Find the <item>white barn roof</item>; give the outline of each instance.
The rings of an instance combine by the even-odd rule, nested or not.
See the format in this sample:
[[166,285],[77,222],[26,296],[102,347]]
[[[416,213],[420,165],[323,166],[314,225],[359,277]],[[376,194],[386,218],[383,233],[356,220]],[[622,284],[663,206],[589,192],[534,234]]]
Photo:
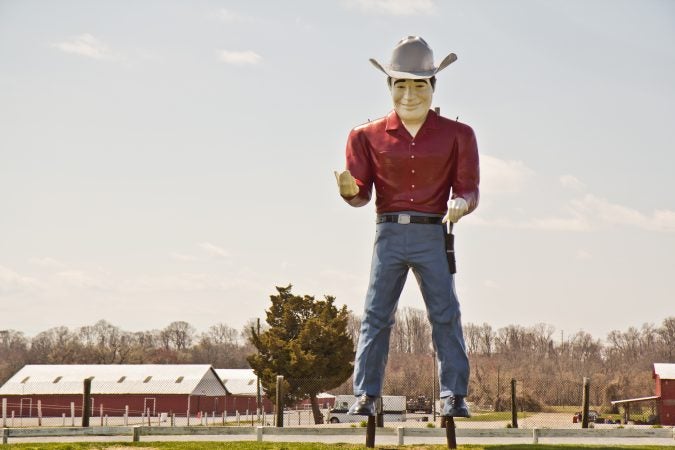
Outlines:
[[226,389],[213,369],[210,365],[199,365],[177,364],[157,365],[149,364],[147,365],[26,365],[0,388],[0,395],[73,394],[82,394],[84,379],[92,377],[91,394],[173,394],[219,396],[226,395]]
[[257,377],[252,369],[215,369],[215,371],[230,394],[235,395],[242,395],[253,396],[257,395],[257,387],[256,383]]
[[654,374],[658,376],[661,379],[668,379],[670,380],[675,379],[675,364],[671,363],[654,363]]

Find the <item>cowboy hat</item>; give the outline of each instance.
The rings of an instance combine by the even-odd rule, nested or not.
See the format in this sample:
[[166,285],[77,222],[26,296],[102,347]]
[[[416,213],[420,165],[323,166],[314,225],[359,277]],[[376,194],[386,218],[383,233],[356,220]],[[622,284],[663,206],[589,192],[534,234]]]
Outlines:
[[390,77],[400,79],[421,79],[430,78],[455,61],[458,57],[453,53],[451,53],[443,59],[438,66],[434,66],[433,52],[425,40],[418,36],[409,36],[400,40],[396,45],[392,53],[390,64],[384,66],[373,58],[368,59],[374,66]]

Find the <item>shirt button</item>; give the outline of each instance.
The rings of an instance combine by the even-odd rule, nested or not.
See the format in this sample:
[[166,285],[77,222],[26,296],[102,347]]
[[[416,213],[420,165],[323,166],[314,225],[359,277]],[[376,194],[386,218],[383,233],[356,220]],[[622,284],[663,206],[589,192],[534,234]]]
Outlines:
[[416,145],[415,142],[412,142],[412,146],[415,146]]
[[415,171],[414,169],[410,171],[412,172],[410,173],[413,173],[414,175]]
[[414,159],[416,157],[413,155],[411,155],[411,159]]
[[410,202],[414,202],[414,201],[411,197]]
[[414,183],[411,187],[411,188],[415,188],[415,187]]

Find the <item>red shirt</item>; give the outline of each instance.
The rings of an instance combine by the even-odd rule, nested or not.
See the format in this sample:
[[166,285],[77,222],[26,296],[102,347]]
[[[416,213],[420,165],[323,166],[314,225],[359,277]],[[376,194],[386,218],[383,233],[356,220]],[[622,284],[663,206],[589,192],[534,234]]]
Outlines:
[[468,214],[477,207],[479,196],[479,163],[476,139],[473,131],[469,126],[440,116],[430,110],[422,126],[414,139],[407,130],[394,110],[387,116],[354,128],[349,135],[346,148],[346,167],[355,179],[360,191],[356,196],[344,199],[352,206],[363,206],[370,201],[373,183],[376,191],[376,213],[403,211],[446,214],[451,187],[454,198],[461,197],[468,203]]

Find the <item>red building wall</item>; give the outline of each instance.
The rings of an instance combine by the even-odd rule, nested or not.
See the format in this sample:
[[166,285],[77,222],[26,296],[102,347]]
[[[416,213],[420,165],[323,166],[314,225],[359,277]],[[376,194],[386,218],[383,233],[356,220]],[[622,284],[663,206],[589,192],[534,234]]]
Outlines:
[[[130,416],[139,416],[149,408],[151,415],[162,413],[185,415],[189,409],[191,414],[196,415],[199,411],[211,413],[222,414],[227,403],[232,405],[231,396],[218,397],[158,394],[92,394],[92,416],[99,416],[103,406],[103,414],[111,417],[124,415],[126,406],[129,407]],[[82,395],[26,395],[22,396],[2,396],[7,399],[7,409],[9,417],[14,412],[15,417],[38,417],[38,400],[41,400],[42,417],[59,417],[65,414],[68,418],[71,414],[70,405],[72,401],[75,406],[75,415],[79,417],[82,413]]]
[[661,397],[659,404],[659,411],[660,423],[663,425],[675,425],[675,380],[669,379],[665,379],[663,380],[657,377],[656,382],[656,395]]
[[[226,398],[226,411],[228,415],[236,415],[236,411],[243,415],[248,411],[251,413],[256,411],[257,407],[257,402],[255,396],[231,395]],[[262,399],[262,406],[267,414],[273,412],[273,404],[270,400],[263,396]]]

